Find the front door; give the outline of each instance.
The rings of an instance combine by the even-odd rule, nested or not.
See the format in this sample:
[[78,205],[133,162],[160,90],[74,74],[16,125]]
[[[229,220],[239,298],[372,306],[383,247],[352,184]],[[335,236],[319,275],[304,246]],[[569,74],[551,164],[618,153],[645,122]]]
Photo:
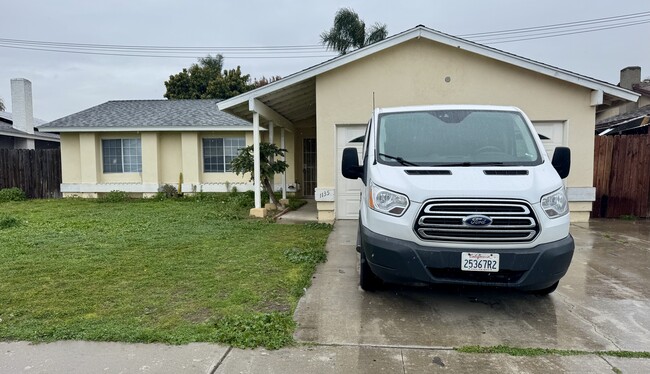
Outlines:
[[303,140],[303,193],[304,197],[313,198],[315,193],[316,183],[316,138],[307,138]]

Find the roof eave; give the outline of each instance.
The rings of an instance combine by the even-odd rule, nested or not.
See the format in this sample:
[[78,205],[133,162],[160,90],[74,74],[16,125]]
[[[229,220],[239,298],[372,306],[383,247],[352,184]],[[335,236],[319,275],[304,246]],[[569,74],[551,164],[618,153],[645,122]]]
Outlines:
[[43,132],[71,133],[88,132],[185,132],[189,131],[198,132],[221,131],[227,132],[242,131],[253,131],[253,125],[249,126],[224,126],[202,127],[62,127],[40,128],[39,130]]

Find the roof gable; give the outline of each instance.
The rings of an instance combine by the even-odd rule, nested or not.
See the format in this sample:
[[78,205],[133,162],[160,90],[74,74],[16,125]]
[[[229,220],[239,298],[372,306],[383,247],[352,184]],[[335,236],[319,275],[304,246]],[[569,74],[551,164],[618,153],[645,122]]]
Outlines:
[[262,96],[281,90],[352,62],[386,49],[413,39],[424,38],[449,46],[463,49],[467,51],[539,73],[597,91],[614,98],[632,101],[636,101],[640,95],[612,84],[539,62],[450,35],[420,25],[414,28],[388,38],[384,40],[313,66],[275,82],[232,98],[222,101],[218,105],[220,110],[224,110]]

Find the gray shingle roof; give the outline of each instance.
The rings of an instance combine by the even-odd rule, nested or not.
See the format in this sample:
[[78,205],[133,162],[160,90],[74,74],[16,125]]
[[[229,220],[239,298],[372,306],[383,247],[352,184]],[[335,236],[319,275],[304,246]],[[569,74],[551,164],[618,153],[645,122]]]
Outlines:
[[[0,112],[0,133],[11,136],[16,136],[24,138],[31,138],[43,140],[48,140],[59,141],[59,135],[52,133],[42,133],[37,130],[39,129],[35,127],[35,134],[29,134],[25,132],[18,130],[13,127],[13,121],[11,113],[7,112]],[[34,118],[34,124],[37,126],[47,123],[43,119]]]
[[186,128],[245,127],[250,127],[252,124],[230,114],[220,111],[216,105],[219,100],[128,100],[126,101],[111,101],[53,121],[38,127],[43,130],[54,129],[123,129],[127,130],[132,129],[162,128],[179,129]]

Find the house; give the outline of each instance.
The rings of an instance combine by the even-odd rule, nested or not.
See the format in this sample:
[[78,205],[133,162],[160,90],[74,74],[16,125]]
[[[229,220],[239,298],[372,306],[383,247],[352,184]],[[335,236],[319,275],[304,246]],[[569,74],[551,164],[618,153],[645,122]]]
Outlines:
[[238,149],[251,144],[253,139],[252,124],[235,116],[218,110],[217,100],[130,100],[126,101],[110,101],[40,126],[41,130],[61,133],[62,180],[61,191],[64,196],[94,197],[115,190],[146,196],[154,195],[163,184],[172,184],[184,192],[224,192],[233,187],[242,190],[253,189],[248,177],[238,176],[230,170],[230,162],[238,153]]
[[250,214],[261,216],[265,214],[260,195],[259,172],[254,173],[255,181],[250,185],[248,177],[237,176],[228,170],[228,163],[239,147],[270,140],[288,149],[287,163],[291,166],[283,178],[276,178],[275,187],[286,192],[291,184],[300,196],[316,198],[319,222],[331,222],[336,219],[357,219],[361,182],[342,178],[340,170],[341,153],[345,147],[359,145],[353,141],[363,134],[373,107],[438,104],[483,104],[516,106],[527,112],[550,154],[556,146],[571,146],[573,156],[571,172],[567,182],[572,220],[587,221],[596,195],[593,185],[594,123],[597,107],[604,104],[612,106],[636,101],[640,94],[618,86],[446,34],[422,26],[418,26],[379,42],[308,68],[262,87],[223,101],[198,100],[109,102],[41,126],[42,131],[61,132],[63,171],[62,192],[67,195],[95,196],[115,189],[145,195],[154,193],[163,183],[178,184],[182,178],[182,191],[225,191],[232,185],[255,191],[255,207]]
[[639,101],[611,107],[606,105],[602,105],[597,109],[596,135],[621,135],[648,134],[648,126],[650,123],[650,78],[641,82],[641,68],[637,66],[632,66],[621,69],[619,86],[632,91],[640,95]]
[[12,113],[0,111],[0,149],[42,149],[59,148],[60,143],[58,134],[46,133],[41,133],[36,127],[47,122],[33,117],[32,102],[32,88],[30,80],[22,78],[11,80]]
[[[292,166],[298,183],[302,186],[304,195],[316,197],[319,221],[330,222],[336,219],[357,219],[360,181],[347,180],[340,175],[341,150],[351,145],[350,141],[362,135],[373,107],[438,104],[485,104],[518,106],[528,114],[539,133],[547,138],[544,142],[550,154],[557,145],[571,146],[573,156],[571,173],[567,180],[572,220],[587,222],[596,193],[593,185],[594,123],[597,107],[602,104],[614,105],[636,101],[639,94],[618,86],[446,34],[422,26],[418,26],[379,42],[319,64],[247,93],[219,102],[219,109],[254,123],[253,137],[258,137],[258,129],[280,127],[294,133],[295,162]],[[263,211],[256,187],[256,207],[251,213],[261,215]]]

